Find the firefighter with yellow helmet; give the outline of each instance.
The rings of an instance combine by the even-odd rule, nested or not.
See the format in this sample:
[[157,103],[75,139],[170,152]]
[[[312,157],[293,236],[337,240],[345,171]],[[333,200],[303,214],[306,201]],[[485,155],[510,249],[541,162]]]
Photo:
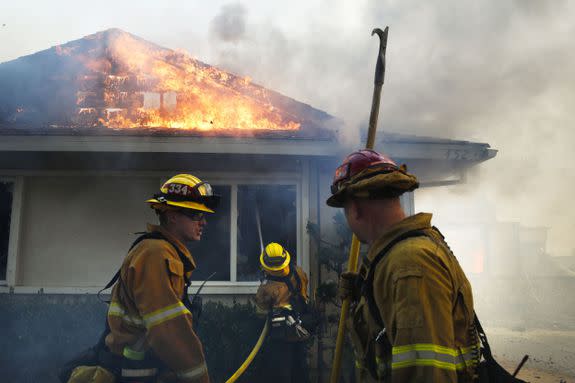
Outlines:
[[190,174],[180,174],[171,178],[162,185],[160,192],[146,201],[159,217],[160,225],[148,225],[148,232],[135,241],[124,261],[112,291],[112,298],[107,317],[109,331],[105,339],[106,348],[114,355],[121,357],[120,381],[156,382],[161,377],[162,381],[210,383],[202,345],[193,328],[193,317],[187,293],[191,274],[197,265],[185,244],[190,241],[200,241],[206,224],[206,214],[213,213],[219,202],[219,196],[214,194],[209,184]]
[[263,351],[263,381],[273,381],[277,383],[307,382],[307,360],[305,342],[309,339],[310,335],[305,323],[305,318],[309,315],[308,300],[308,277],[301,267],[297,266],[290,254],[282,245],[274,242],[268,244],[260,254],[260,264],[264,274],[263,280],[256,294],[256,303],[258,311],[270,314],[271,326],[270,335]]
[[431,214],[421,213],[407,217],[400,203],[399,196],[418,187],[418,180],[403,167],[399,167],[391,159],[372,150],[362,150],[350,154],[337,169],[331,188],[332,194],[326,203],[330,206],[343,208],[349,226],[361,242],[369,245],[367,256],[363,258],[358,273],[345,272],[340,279],[340,293],[343,298],[349,297],[353,301],[348,323],[356,360],[357,382],[470,382],[474,380],[479,356],[477,333],[474,324],[474,312],[471,286],[459,264],[438,230],[431,226]]

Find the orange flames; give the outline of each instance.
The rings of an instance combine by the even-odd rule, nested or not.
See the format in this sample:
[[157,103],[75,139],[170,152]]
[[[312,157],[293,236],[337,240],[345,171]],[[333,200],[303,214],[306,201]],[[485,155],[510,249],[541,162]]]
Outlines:
[[77,93],[77,118],[80,123],[117,128],[155,127],[199,130],[204,131],[212,130],[221,131],[298,130],[301,124],[296,117],[273,105],[271,92],[251,83],[250,79],[236,76],[199,62],[187,54],[158,47],[123,33],[107,43],[104,57],[93,58],[86,55],[79,58],[89,72],[79,79],[79,89]]

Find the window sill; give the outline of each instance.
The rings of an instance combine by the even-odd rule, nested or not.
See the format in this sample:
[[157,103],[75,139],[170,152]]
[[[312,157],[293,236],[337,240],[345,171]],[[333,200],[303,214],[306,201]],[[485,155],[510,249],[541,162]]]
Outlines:
[[[0,286],[0,294],[10,293],[19,294],[97,294],[101,289],[101,287],[49,287],[27,286],[17,286],[13,287],[5,286]],[[206,284],[202,290],[201,295],[242,295],[255,294],[260,283],[258,282],[212,282]],[[202,282],[193,282],[189,290],[189,294],[194,294]]]

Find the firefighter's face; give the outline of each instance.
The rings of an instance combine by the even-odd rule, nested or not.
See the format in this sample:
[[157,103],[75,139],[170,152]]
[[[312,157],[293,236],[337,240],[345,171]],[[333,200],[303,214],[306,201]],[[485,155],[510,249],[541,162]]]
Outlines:
[[207,223],[206,218],[204,213],[200,212],[184,210],[179,212],[177,219],[177,226],[179,230],[181,237],[186,241],[200,241],[203,234],[203,231]]

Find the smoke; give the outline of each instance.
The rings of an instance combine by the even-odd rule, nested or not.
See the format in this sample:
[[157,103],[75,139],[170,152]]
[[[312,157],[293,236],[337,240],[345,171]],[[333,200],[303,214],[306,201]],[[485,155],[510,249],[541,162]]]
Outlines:
[[245,37],[246,25],[246,21],[245,19],[247,10],[240,2],[235,4],[229,4],[222,6],[220,12],[213,19],[210,24],[210,32],[215,38],[227,43],[236,43],[240,41]]
[[528,1],[500,2],[493,0],[478,2],[440,1],[424,2],[388,0],[345,3],[318,1],[281,14],[281,19],[250,17],[250,8],[239,4],[223,6],[211,25],[219,38],[214,41],[209,62],[236,73],[253,77],[254,81],[326,111],[344,120],[348,129],[343,135],[351,142],[357,142],[359,129],[367,126],[378,41],[369,35],[373,27],[390,26],[385,82],[380,113],[380,130],[486,142],[500,151],[496,158],[480,166],[465,185],[440,192],[470,195],[469,203],[477,203],[486,196],[495,201],[498,220],[519,221],[525,225],[550,227],[548,249],[552,253],[570,253],[575,246],[570,234],[574,229],[575,206],[569,203],[570,192],[575,186],[575,156],[570,144],[575,141],[571,111],[575,105],[575,90],[572,86],[575,75],[575,53],[570,36],[575,32],[575,4],[566,1],[550,2]]

